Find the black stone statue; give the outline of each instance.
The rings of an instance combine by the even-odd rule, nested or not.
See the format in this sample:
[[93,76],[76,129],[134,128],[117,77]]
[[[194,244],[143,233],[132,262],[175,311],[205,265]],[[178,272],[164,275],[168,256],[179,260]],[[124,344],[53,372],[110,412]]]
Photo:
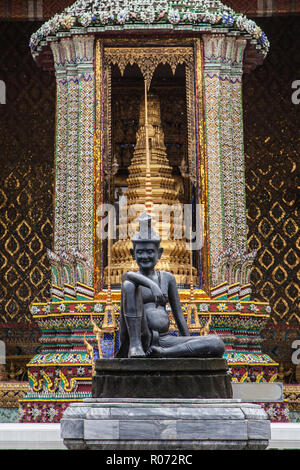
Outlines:
[[[151,217],[145,213],[139,217],[139,230],[132,239],[133,247],[131,254],[136,261],[139,268],[139,272],[129,272],[124,275],[122,284],[121,295],[120,334],[120,348],[117,354],[117,358],[140,358],[144,357],[157,358],[182,358],[186,357],[209,358],[219,358],[223,356],[225,349],[222,339],[215,334],[203,336],[190,336],[186,322],[182,312],[176,282],[172,273],[154,270],[155,266],[163,251],[160,245],[160,239],[151,227]],[[169,335],[169,316],[166,310],[166,303],[169,302],[180,336]]]

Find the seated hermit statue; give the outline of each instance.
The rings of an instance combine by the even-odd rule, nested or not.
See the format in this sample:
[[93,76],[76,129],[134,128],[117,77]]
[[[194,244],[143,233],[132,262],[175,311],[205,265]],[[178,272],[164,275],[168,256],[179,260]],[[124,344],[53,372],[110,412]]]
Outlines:
[[[163,251],[160,245],[160,239],[151,227],[151,217],[147,214],[143,214],[139,219],[139,229],[132,239],[133,247],[131,254],[136,261],[139,268],[139,272],[129,272],[124,275],[122,284],[121,295],[120,336],[120,348],[116,357],[140,358],[144,357],[161,358],[194,357],[203,358],[222,357],[225,350],[224,344],[220,337],[214,334],[205,336],[190,336],[184,316],[182,312],[176,282],[173,274],[163,271],[155,271],[155,266]],[[169,316],[166,310],[166,303],[169,302],[180,336],[174,336],[169,333]]]

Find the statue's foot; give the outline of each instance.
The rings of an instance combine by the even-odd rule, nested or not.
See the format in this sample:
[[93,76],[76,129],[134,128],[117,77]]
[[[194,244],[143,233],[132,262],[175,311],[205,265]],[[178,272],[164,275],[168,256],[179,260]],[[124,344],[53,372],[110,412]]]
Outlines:
[[147,357],[158,358],[164,357],[164,352],[163,348],[162,348],[158,346],[151,346],[148,350],[146,354]]
[[142,347],[140,346],[133,346],[135,347],[130,347],[128,355],[129,358],[139,358],[146,357],[146,355]]

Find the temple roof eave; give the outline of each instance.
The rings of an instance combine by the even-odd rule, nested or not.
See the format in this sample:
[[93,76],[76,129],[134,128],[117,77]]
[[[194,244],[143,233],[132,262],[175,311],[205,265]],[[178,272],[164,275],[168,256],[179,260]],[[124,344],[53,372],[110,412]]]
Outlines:
[[[142,24],[140,29],[129,30],[125,27],[121,27],[112,29],[108,27],[76,27],[67,32],[59,32],[55,35],[49,36],[38,45],[36,50],[32,51],[32,55],[38,66],[49,71],[54,71],[54,63],[53,56],[50,45],[53,42],[57,42],[64,38],[70,38],[75,35],[92,35],[106,39],[108,43],[110,39],[114,40],[120,38],[120,43],[126,38],[127,42],[131,37],[134,40],[136,36],[142,33],[144,37],[156,35],[156,37],[163,36],[175,36],[178,40],[178,33],[184,40],[191,39],[191,44],[195,37],[200,36],[205,33],[220,34],[231,36],[241,37],[247,40],[247,43],[244,56],[244,72],[246,73],[254,69],[264,61],[266,54],[258,43],[248,34],[238,31],[234,31],[221,27],[209,25],[198,25],[197,27],[182,29],[171,25],[167,28],[142,28]],[[119,35],[122,30],[122,37]]]

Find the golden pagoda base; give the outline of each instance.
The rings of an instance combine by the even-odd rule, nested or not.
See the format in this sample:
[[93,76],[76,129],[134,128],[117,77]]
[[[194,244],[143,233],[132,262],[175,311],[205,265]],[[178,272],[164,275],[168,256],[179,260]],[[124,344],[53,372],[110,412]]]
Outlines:
[[[133,230],[136,222],[137,212],[145,212],[148,200],[152,218],[152,226],[156,233],[160,235],[163,254],[155,269],[172,272],[178,285],[188,287],[192,281],[194,285],[198,284],[197,270],[191,267],[190,260],[190,254],[184,236],[184,226],[182,218],[173,213],[178,208],[182,209],[182,205],[179,200],[179,195],[174,176],[172,174],[172,167],[168,158],[164,141],[164,134],[162,126],[159,98],[155,95],[149,94],[147,101],[147,106],[145,107],[146,98],[140,104],[139,128],[136,135],[136,142],[133,156],[128,169],[129,175],[124,185],[128,187],[125,193],[127,200],[127,208],[128,214],[123,214],[120,209],[119,232],[127,234],[127,227]],[[104,274],[105,278],[104,285],[108,285],[108,270],[110,274],[110,284],[115,287],[121,284],[123,273],[137,270],[137,266],[130,253],[132,243],[129,235],[127,239],[120,239],[112,245],[110,264],[105,270]],[[168,216],[170,220],[164,220]]]

